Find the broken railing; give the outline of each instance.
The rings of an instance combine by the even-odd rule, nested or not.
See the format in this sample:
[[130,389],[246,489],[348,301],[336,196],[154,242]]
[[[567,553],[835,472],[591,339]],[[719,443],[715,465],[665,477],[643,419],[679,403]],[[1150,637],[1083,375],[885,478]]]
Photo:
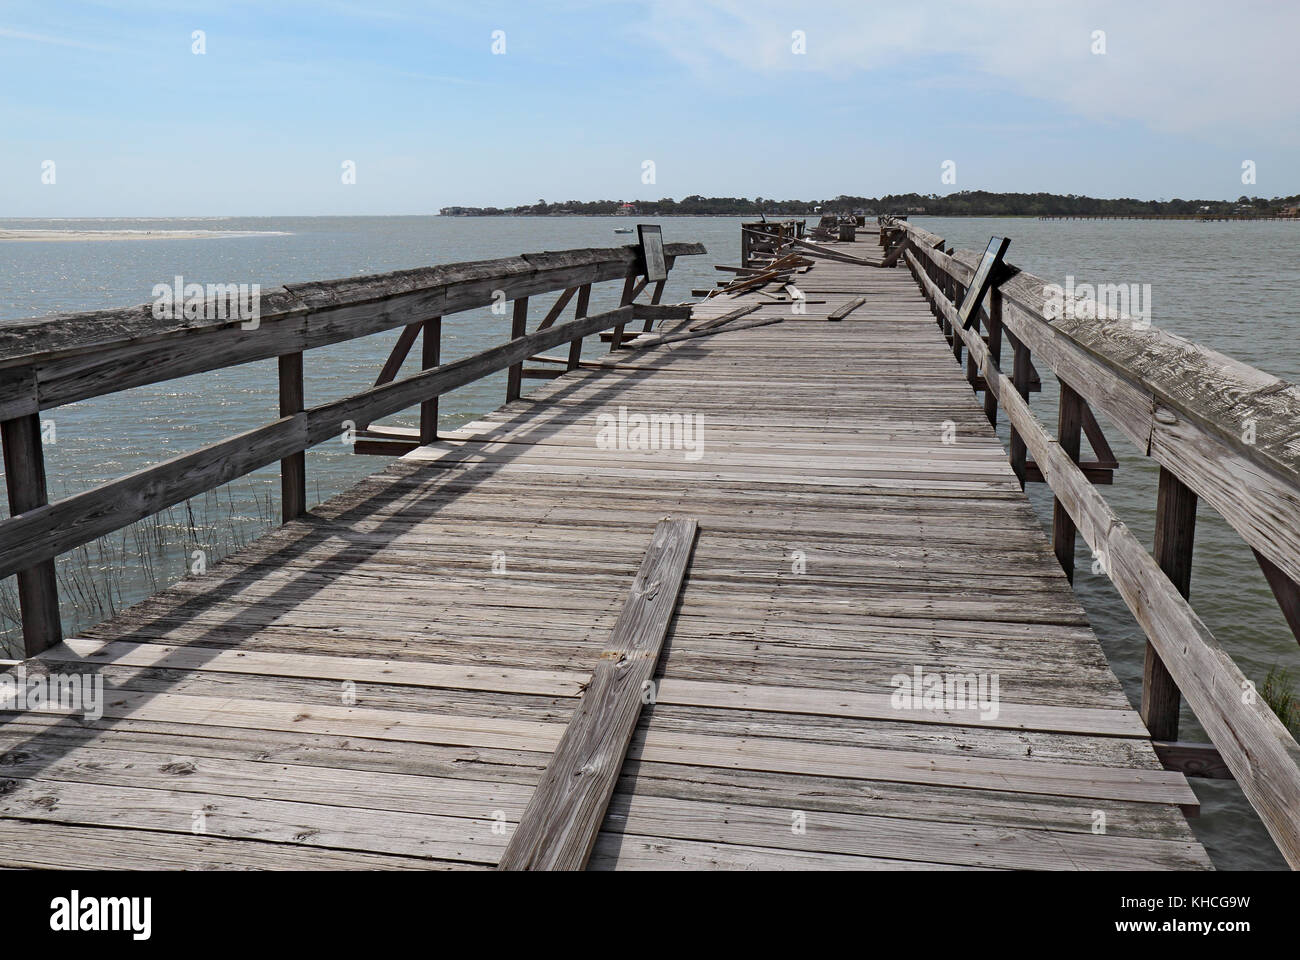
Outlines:
[[[907,222],[881,218],[882,245],[905,244],[905,260],[931,304],[959,362],[965,348],[969,382],[985,393],[985,412],[993,423],[1000,403],[1011,427],[1011,462],[1022,482],[1042,478],[1054,493],[1053,544],[1067,574],[1072,574],[1076,530],[1084,537],[1147,636],[1141,715],[1165,764],[1189,773],[1210,772],[1235,778],[1293,869],[1300,864],[1300,746],[1187,603],[1198,498],[1208,501],[1252,548],[1293,632],[1300,631],[1300,388],[1235,360],[1087,301],[1072,310],[1046,281],[1011,267],[991,288],[977,323],[964,330],[957,309],[981,259],[977,252],[944,249],[943,238]],[[1093,485],[1114,465],[1091,410],[1102,414],[1160,466],[1154,553],[1147,551]],[[1061,390],[1057,436],[1052,437],[1028,407],[1031,355],[1054,372]],[[1177,741],[1180,699],[1185,698],[1214,745]],[[1107,463],[1080,463],[1081,431]],[[1004,338],[1013,352],[1011,376],[1001,370]]]
[[[63,640],[53,560],[61,554],[269,464],[281,461],[282,517],[287,521],[306,513],[305,449],[419,404],[421,442],[437,438],[437,397],[498,371],[508,370],[507,400],[518,398],[524,361],[544,350],[569,344],[568,370],[577,366],[583,338],[613,328],[615,348],[628,322],[689,315],[689,310],[634,302],[648,282],[639,246],[540,253],[337,280],[288,285],[259,298],[256,318],[230,317],[226,304],[204,301],[159,316],[154,304],[0,324],[0,424],[10,516],[0,522],[0,577],[17,574],[25,653],[29,658]],[[48,499],[39,415],[43,410],[140,386],[274,357],[279,361],[279,420],[50,503]],[[399,345],[373,388],[318,406],[305,408],[302,359],[307,350],[401,327]],[[438,362],[441,317],[503,301],[514,301],[511,340],[451,363]],[[591,284],[618,279],[624,282],[620,308],[587,316]],[[533,334],[525,332],[528,296],[562,290],[559,301]],[[396,375],[417,335],[423,335],[423,370],[400,380]],[[677,256],[704,254],[702,244],[677,243],[663,248],[668,269]],[[559,322],[560,311],[576,295],[575,318]],[[665,280],[656,280],[652,297],[657,305]]]

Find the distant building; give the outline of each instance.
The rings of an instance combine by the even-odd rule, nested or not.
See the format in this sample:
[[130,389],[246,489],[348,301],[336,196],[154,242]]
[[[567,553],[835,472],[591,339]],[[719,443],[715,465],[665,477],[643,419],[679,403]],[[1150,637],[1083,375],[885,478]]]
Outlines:
[[629,216],[636,215],[638,211],[634,203],[629,202],[621,203],[615,212],[619,215],[625,215]]

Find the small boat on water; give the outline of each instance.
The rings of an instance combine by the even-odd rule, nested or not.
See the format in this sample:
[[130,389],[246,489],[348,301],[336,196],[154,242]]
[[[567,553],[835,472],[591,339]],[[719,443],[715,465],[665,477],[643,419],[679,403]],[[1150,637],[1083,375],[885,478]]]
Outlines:
[[615,228],[614,231],[617,234],[630,234],[634,232],[632,228],[628,227],[622,228]]

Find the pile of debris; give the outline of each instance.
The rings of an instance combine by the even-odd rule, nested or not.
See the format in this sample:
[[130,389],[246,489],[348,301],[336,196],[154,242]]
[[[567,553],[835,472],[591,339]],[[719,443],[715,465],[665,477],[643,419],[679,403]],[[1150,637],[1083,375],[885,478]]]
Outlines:
[[735,279],[720,283],[716,289],[692,291],[692,295],[710,299],[722,295],[736,296],[752,291],[759,291],[781,302],[785,302],[785,298],[776,297],[761,290],[770,284],[774,284],[785,289],[790,300],[802,298],[796,291],[792,294],[794,274],[807,272],[814,264],[814,260],[796,253],[772,254],[764,263],[761,258],[753,261],[757,266],[739,267],[715,264],[715,269],[736,274]]

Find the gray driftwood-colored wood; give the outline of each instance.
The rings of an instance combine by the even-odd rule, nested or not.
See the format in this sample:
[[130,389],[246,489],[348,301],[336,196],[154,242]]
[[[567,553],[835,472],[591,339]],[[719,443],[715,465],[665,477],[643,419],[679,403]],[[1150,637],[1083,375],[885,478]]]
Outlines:
[[0,577],[17,572],[275,461],[282,460],[354,428],[408,408],[522,361],[532,354],[633,318],[635,310],[631,306],[562,324],[524,336],[466,358],[305,411],[156,465],[0,522]]
[[[48,502],[40,419],[33,413],[0,422],[0,429],[10,518],[3,523],[14,523],[15,519],[45,509]],[[25,655],[31,657],[63,639],[58,597],[56,573],[52,557],[33,557],[30,563],[18,563],[8,573],[16,572]]]
[[[1187,340],[1085,301],[1069,315],[1047,319],[1054,301],[1046,281],[1022,271],[999,284],[1006,329],[1026,345],[1086,400],[1159,464],[1169,468],[1201,498],[1209,502],[1248,543],[1296,581],[1300,581],[1300,529],[1293,521],[1300,509],[1300,448],[1293,426],[1300,421],[1300,387]],[[959,250],[952,256],[924,246],[934,236],[909,225],[905,229],[917,236],[921,254],[962,281],[972,277],[979,254]]]
[[[378,275],[288,285],[261,295],[256,327],[225,318],[215,302],[205,305],[202,319],[155,317],[153,305],[0,322],[0,420],[124,389],[352,339],[447,314],[491,304],[498,288],[510,299],[623,277],[638,261],[639,246],[575,250],[421,268]],[[699,243],[666,243],[665,255],[670,267],[676,257],[706,253]]]
[[[1054,492],[1104,566],[1106,572],[1142,628],[1177,689],[1181,691],[1290,865],[1300,866],[1300,746],[1262,698],[1241,696],[1250,686],[1244,675],[1188,604],[1182,592],[1122,522],[1061,447],[1049,437],[1009,378],[992,366],[984,342],[968,333],[967,347],[977,353],[989,389],[996,390],[1006,414],[1026,444]],[[923,272],[913,253],[906,254],[931,298],[949,318],[956,318],[956,308]]]
[[601,654],[588,686],[498,865],[501,870],[581,870],[586,866],[644,702],[653,702],[651,681],[686,572],[698,527],[694,518],[663,519],[657,526],[605,650]]
[[[1164,769],[1114,675],[924,297],[907,272],[821,259],[799,278],[812,322],[849,298],[867,299],[844,323],[790,322],[791,308],[755,291],[694,306],[693,322],[756,304],[751,326],[593,359],[423,446],[415,426],[370,431],[413,448],[406,456],[223,561],[41,655],[39,668],[99,671],[109,693],[102,718],[6,711],[0,728],[0,866],[138,867],[495,868],[599,665],[653,528],[665,515],[698,517],[700,530],[653,676],[655,703],[641,708],[588,868],[975,869],[1203,869],[1211,865],[1186,823],[1197,802],[1183,775]],[[1001,678],[996,711],[969,704],[897,705],[895,681],[914,672]],[[669,429],[666,444],[610,443],[622,412]],[[357,415],[437,394],[444,377],[397,397],[397,381],[351,408]],[[673,435],[672,417],[689,415],[698,432]],[[556,321],[556,347],[583,334]],[[688,326],[680,316],[664,325],[668,337]],[[1096,810],[1106,813],[1106,834],[1093,833]],[[492,365],[528,360],[498,351]]]

